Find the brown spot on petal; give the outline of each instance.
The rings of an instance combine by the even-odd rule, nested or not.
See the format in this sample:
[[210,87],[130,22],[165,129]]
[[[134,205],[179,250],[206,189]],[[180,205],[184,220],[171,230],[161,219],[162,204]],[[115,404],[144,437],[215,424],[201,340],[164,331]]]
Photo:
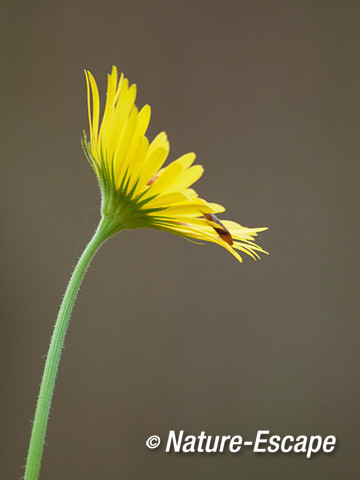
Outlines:
[[153,184],[159,177],[158,175],[154,175],[147,183],[146,185],[149,186]]
[[174,224],[179,225],[186,226],[190,226],[190,224],[188,223],[181,222],[177,221],[173,221]]
[[233,245],[233,240],[231,235],[229,231],[214,214],[210,213],[204,213],[204,217],[208,220],[213,222],[219,225],[219,228],[213,227],[214,229],[223,240],[231,246]]

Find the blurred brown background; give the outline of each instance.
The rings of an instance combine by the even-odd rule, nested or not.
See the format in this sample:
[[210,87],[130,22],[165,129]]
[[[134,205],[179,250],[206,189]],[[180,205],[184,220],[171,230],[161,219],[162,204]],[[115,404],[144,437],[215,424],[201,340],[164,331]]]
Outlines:
[[[1,214],[2,224],[1,247],[2,273],[1,302],[1,478],[18,479],[22,476],[40,378],[54,320],[72,268],[98,222],[100,196],[95,178],[82,153],[80,139],[83,129],[88,130],[84,68],[91,69],[97,80],[104,100],[106,75],[114,64],[139,86],[137,105],[151,104],[153,113],[149,136],[166,129],[171,141],[171,160],[188,151],[195,151],[207,171],[196,188],[205,198],[227,205],[226,217],[250,226],[270,225],[270,230],[261,235],[260,244],[272,254],[255,263],[248,257],[241,266],[225,250],[212,245],[198,246],[162,232],[136,231],[121,233],[100,251],[83,284],[69,329],[56,388],[40,479],[265,479],[353,479],[359,476],[359,254],[359,203],[360,5],[358,1],[124,1],[3,1],[1,8]],[[236,455],[170,455],[144,447],[148,435],[159,434],[165,442],[169,429],[183,429],[189,434],[241,434],[253,440],[258,429],[270,429],[273,434],[337,435],[336,453],[307,460],[301,455],[256,455],[247,449]]]

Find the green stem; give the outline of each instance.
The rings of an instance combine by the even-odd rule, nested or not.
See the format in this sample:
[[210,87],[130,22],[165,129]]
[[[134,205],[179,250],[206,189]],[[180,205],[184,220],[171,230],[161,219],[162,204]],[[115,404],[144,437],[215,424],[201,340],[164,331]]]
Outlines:
[[54,328],[46,361],[39,393],[26,464],[24,480],[38,480],[49,414],[58,367],[68,324],[78,291],[87,269],[96,252],[105,240],[111,236],[111,222],[105,218],[100,223],[93,237],[85,249],[74,270],[64,296]]

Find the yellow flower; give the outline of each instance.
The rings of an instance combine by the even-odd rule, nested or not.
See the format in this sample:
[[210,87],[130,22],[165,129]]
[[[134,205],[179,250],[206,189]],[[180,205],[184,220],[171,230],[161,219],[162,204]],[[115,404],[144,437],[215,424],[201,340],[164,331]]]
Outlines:
[[266,253],[263,249],[254,243],[254,236],[267,228],[248,228],[231,221],[220,220],[214,215],[225,210],[223,206],[205,201],[190,187],[200,178],[203,172],[203,167],[199,165],[192,165],[195,159],[195,153],[187,153],[165,167],[163,165],[169,153],[169,143],[165,132],[159,133],[151,143],[145,135],[150,119],[150,108],[147,104],[139,111],[135,105],[136,85],[129,85],[128,79],[124,78],[123,74],[118,78],[117,68],[113,67],[108,79],[106,102],[102,120],[100,125],[100,105],[98,89],[94,78],[89,71],[85,71],[87,86],[87,97],[90,132],[90,142],[84,134],[83,147],[86,155],[97,176],[102,194],[102,215],[111,218],[114,226],[112,234],[124,228],[131,229],[145,227],[167,231],[191,239],[216,243],[227,249],[240,261],[243,261],[237,250],[247,254],[255,259],[259,257],[258,252]]

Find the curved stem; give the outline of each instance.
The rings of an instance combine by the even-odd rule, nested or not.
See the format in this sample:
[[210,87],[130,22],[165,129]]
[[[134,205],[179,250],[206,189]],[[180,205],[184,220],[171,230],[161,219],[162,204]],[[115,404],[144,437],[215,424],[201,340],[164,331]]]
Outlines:
[[59,362],[68,324],[78,291],[87,269],[96,252],[105,240],[111,236],[111,222],[105,218],[100,223],[93,237],[85,249],[78,262],[74,270],[64,296],[54,328],[45,365],[37,404],[28,453],[26,466],[24,480],[38,480],[43,449],[44,447],[45,437],[49,414]]

